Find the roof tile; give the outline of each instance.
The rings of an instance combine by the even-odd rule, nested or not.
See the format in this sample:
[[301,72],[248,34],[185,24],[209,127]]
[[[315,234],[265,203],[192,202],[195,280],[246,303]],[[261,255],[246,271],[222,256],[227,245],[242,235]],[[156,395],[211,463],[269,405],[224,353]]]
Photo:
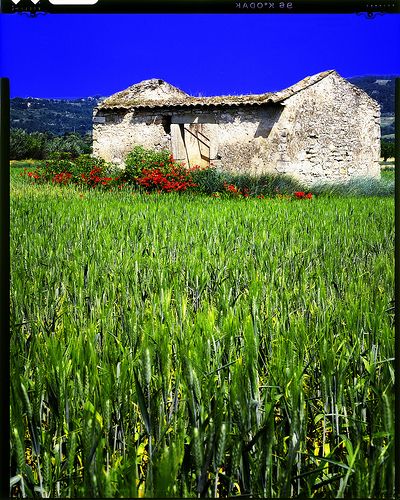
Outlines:
[[124,109],[174,107],[193,107],[259,105],[281,103],[294,94],[316,83],[335,71],[336,70],[329,70],[310,77],[309,76],[292,86],[279,92],[249,95],[237,95],[202,97],[196,97],[188,95],[179,89],[159,79],[146,80],[113,95],[98,104],[97,109]]

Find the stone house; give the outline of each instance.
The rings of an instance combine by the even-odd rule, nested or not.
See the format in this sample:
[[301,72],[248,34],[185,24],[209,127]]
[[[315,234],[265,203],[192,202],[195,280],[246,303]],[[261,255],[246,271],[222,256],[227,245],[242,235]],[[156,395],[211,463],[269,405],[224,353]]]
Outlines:
[[377,102],[343,78],[334,69],[307,78],[280,92],[251,95],[241,95],[209,97],[194,97],[159,79],[146,80],[108,98],[93,109],[93,154],[106,160],[122,164],[127,154],[138,144],[147,149],[172,151],[173,157],[189,166],[213,164],[223,171],[256,175],[271,172],[288,174],[309,185],[316,181],[345,181],[357,176],[371,176],[380,179],[380,108]]

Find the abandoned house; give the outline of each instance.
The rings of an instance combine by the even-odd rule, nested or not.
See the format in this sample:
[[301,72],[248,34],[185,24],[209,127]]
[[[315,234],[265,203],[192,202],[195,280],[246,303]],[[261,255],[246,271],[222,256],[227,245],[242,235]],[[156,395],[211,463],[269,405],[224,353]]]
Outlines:
[[357,176],[372,176],[380,179],[380,109],[378,103],[361,90],[344,79],[334,69],[306,78],[283,91],[254,95],[235,95],[211,97],[194,97],[159,79],[146,80],[106,99],[94,109],[93,126],[93,154],[108,161],[123,164],[125,157],[138,144],[147,149],[171,151],[175,159],[183,162],[188,166],[213,164],[221,170],[236,173],[249,173],[253,175],[271,172],[288,174],[309,185],[316,181],[345,181]]

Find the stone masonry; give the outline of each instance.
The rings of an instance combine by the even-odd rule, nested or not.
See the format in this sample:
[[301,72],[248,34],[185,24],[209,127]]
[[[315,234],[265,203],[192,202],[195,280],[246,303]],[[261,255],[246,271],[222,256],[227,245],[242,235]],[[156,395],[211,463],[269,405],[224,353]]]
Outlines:
[[332,69],[308,78],[280,92],[241,96],[193,97],[159,79],[144,81],[106,99],[94,109],[93,148],[94,155],[123,165],[125,157],[137,144],[149,149],[171,151],[175,159],[189,166],[214,164],[222,170],[234,173],[249,173],[253,175],[270,172],[290,175],[310,186],[315,182],[346,181],[357,176],[371,176],[380,179],[380,106],[362,90],[351,84]]

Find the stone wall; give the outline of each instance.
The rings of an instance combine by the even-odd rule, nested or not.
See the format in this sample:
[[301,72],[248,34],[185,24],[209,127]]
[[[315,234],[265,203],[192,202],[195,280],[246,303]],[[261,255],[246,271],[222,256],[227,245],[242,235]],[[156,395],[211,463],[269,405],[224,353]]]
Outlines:
[[192,126],[207,137],[209,146],[209,161],[224,170],[234,173],[246,172],[255,175],[273,169],[272,165],[265,165],[266,152],[268,151],[268,138],[283,109],[281,105],[264,107],[222,108],[190,111],[178,109],[172,111],[162,110],[154,111],[142,110],[134,112],[125,110],[98,110],[94,117],[93,140],[93,154],[106,160],[122,164],[127,154],[137,145],[141,145],[147,149],[172,151],[175,159],[191,165],[200,163],[196,155],[192,156],[190,148],[194,149],[196,140],[190,142],[191,136],[190,132],[182,134],[182,128],[188,129]]
[[93,155],[115,163],[122,164],[126,158],[127,154],[133,150],[135,146],[142,145],[144,148],[158,151],[167,150],[171,151],[172,147],[170,132],[168,134],[168,117],[162,115],[151,111],[142,111],[139,113],[123,110],[100,110],[94,115],[93,138]]
[[218,124],[218,135],[216,151],[216,155],[213,162],[223,170],[233,173],[248,173],[252,175],[258,175],[262,173],[274,171],[275,165],[267,162],[267,155],[270,148],[270,137],[273,130],[278,124],[283,108],[280,104],[266,107],[250,107],[221,109],[215,117]]
[[[286,146],[281,170],[300,179],[308,184],[318,181],[345,181],[357,176],[371,176],[380,179],[380,109],[378,104],[362,91],[334,73],[315,84],[287,99],[277,131],[278,138],[271,138],[271,142],[282,143],[281,136],[286,134]],[[275,148],[271,148],[271,158],[273,158]]]

